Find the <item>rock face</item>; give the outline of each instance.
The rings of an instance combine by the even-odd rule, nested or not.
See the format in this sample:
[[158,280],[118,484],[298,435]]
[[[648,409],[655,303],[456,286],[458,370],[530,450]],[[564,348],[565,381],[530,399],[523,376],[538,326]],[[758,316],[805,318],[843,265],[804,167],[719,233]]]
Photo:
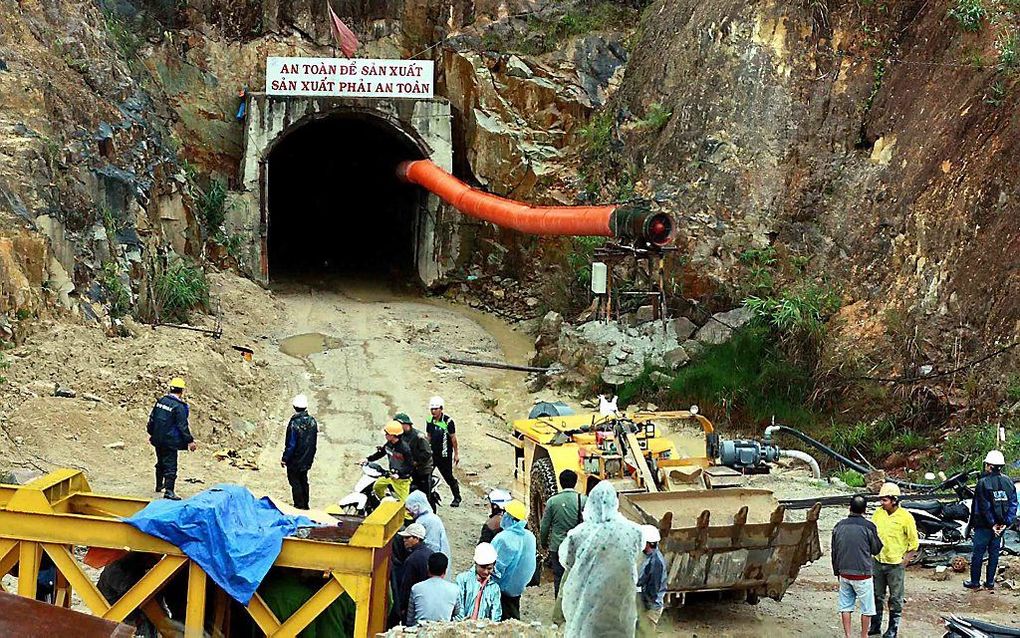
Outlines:
[[755,312],[743,306],[730,311],[714,314],[709,321],[696,332],[694,338],[699,342],[709,345],[717,345],[730,340],[734,331],[740,329],[751,321],[755,317]]
[[[1017,222],[1020,142],[1020,90],[999,91],[1009,81],[996,67],[995,43],[1015,32],[1015,17],[984,21],[979,32],[969,35],[946,15],[946,4],[912,0],[864,5],[824,2],[794,4],[757,0],[739,3],[697,0],[659,0],[648,7],[644,21],[615,104],[623,112],[644,114],[652,103],[664,104],[672,114],[661,130],[634,134],[623,151],[640,167],[648,188],[677,204],[680,243],[701,275],[729,284],[738,276],[737,255],[748,246],[776,245],[809,257],[812,271],[839,283],[850,302],[866,301],[877,317],[888,309],[912,316],[947,361],[957,340],[949,336],[955,324],[975,329],[965,349],[981,354],[994,339],[1009,340],[1017,335],[1020,297],[1005,292],[1020,285],[1014,257],[1020,234]],[[968,51],[981,51],[981,66],[967,65]],[[855,333],[845,337],[859,352],[864,345]]]
[[592,35],[567,44],[567,49],[546,59],[525,58],[514,54],[476,51],[457,48],[459,40],[443,52],[441,90],[451,101],[462,122],[467,160],[476,179],[493,192],[506,196],[527,197],[543,177],[552,176],[565,158],[564,149],[572,142],[575,129],[586,121],[593,109],[601,105],[619,84],[627,54],[617,38]]

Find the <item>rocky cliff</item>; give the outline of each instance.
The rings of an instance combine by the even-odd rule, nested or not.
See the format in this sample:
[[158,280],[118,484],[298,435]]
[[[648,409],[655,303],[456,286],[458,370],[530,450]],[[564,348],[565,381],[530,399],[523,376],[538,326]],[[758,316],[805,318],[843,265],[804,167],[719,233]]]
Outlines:
[[[921,375],[923,370],[946,371],[1017,337],[1020,306],[1016,301],[1018,228],[1018,9],[1014,0],[974,0],[983,12],[966,24],[949,1],[802,2],[661,0],[533,3],[527,0],[337,0],[333,6],[363,40],[359,56],[427,56],[437,61],[437,88],[454,105],[456,173],[499,194],[547,202],[643,196],[678,215],[682,259],[674,266],[673,290],[719,311],[740,302],[749,277],[748,250],[777,254],[777,289],[790,272],[839,291],[843,308],[831,324],[827,363],[855,375]],[[234,184],[243,139],[236,117],[240,90],[261,88],[266,55],[332,55],[324,3],[307,1],[135,0],[92,2],[0,0],[0,236],[1,312],[34,311],[46,296],[104,299],[103,268],[143,298],[150,261],[173,251],[201,257],[207,236],[195,200],[214,177]],[[516,255],[487,264],[507,275],[539,256],[561,258],[570,246],[509,242]],[[995,382],[1010,360],[1008,354],[979,370]],[[549,271],[573,277],[566,260]]]

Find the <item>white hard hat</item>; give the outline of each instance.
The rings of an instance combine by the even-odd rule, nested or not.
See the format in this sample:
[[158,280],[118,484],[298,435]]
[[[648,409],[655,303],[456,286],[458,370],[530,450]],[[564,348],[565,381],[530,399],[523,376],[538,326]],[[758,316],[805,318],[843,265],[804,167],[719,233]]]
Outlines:
[[494,505],[496,505],[502,508],[513,499],[512,495],[507,491],[500,489],[494,489],[488,493],[488,500]]
[[642,525],[641,528],[643,540],[646,543],[658,543],[661,538],[660,533],[658,528],[652,525]]
[[889,482],[885,482],[881,487],[879,493],[879,497],[897,497],[901,496],[901,492],[900,488],[897,484]]
[[1003,466],[1006,464],[1003,453],[998,450],[990,450],[984,459],[984,463],[995,466]]
[[497,553],[494,547],[490,543],[484,542],[476,546],[474,554],[474,562],[479,565],[487,565],[494,564],[497,559]]
[[308,405],[307,397],[303,394],[298,394],[300,395],[295,396],[292,403],[293,407],[299,409],[307,409]]
[[444,402],[441,396],[432,396],[429,401],[429,409],[435,409],[439,408],[440,409],[444,407]]

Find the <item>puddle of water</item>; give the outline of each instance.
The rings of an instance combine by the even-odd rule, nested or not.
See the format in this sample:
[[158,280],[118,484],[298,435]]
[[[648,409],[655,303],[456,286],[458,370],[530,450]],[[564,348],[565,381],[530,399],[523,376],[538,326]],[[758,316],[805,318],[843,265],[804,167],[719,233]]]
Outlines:
[[327,342],[330,340],[327,336],[320,333],[306,333],[289,337],[281,341],[279,347],[280,351],[288,355],[298,358],[306,358],[312,354],[320,353],[328,349]]

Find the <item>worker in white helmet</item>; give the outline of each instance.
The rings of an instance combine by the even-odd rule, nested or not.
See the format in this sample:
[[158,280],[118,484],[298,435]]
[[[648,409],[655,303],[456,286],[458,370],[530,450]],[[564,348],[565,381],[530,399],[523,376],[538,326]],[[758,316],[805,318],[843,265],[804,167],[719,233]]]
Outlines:
[[994,589],[1003,532],[1017,520],[1017,494],[1013,480],[1001,472],[1006,463],[1003,453],[998,450],[991,450],[984,459],[984,471],[976,486],[969,525],[973,533],[973,548],[970,580],[964,583],[964,587],[971,589],[980,589],[982,584],[980,579],[982,564],[987,552],[988,562],[984,587],[990,590]]
[[918,533],[913,516],[907,511],[899,507],[900,489],[898,485],[887,481],[881,488],[879,494],[881,507],[871,516],[883,546],[879,554],[874,557],[873,574],[875,592],[876,612],[872,617],[868,635],[880,635],[882,618],[888,592],[889,625],[882,638],[896,638],[900,627],[905,588],[905,567],[913,558],[919,547]]
[[641,530],[645,545],[643,551],[644,557],[641,565],[637,584],[641,606],[649,620],[656,625],[659,621],[664,607],[664,597],[667,587],[667,568],[665,559],[658,547],[661,537],[659,529],[652,525],[642,525]]
[[308,402],[306,395],[298,394],[292,401],[294,412],[289,421],[286,432],[285,446],[280,465],[286,468],[288,481],[291,487],[294,508],[309,510],[309,495],[308,472],[312,466],[316,450],[318,425],[316,420],[307,412]]
[[476,546],[473,567],[457,575],[455,582],[458,588],[458,599],[454,612],[454,619],[459,621],[463,619],[500,621],[502,617],[501,598],[500,588],[494,573],[497,556],[497,552],[490,543],[483,542]]
[[459,484],[454,474],[454,466],[459,464],[459,449],[454,420],[444,413],[444,402],[441,396],[432,396],[429,402],[430,415],[426,422],[426,431],[431,441],[434,465],[439,471],[445,481],[450,488],[453,498],[450,507],[459,507],[461,500]]

